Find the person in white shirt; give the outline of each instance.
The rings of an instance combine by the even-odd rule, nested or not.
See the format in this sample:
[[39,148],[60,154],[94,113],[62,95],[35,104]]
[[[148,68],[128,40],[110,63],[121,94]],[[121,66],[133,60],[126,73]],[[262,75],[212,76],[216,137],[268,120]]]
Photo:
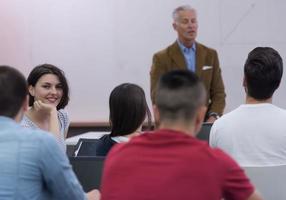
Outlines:
[[281,165],[286,164],[286,111],[272,104],[273,94],[280,84],[283,72],[283,66],[282,59],[278,52],[272,48],[268,47],[257,47],[250,52],[246,61],[244,68],[244,77],[243,84],[246,94],[246,99],[245,103],[234,110],[224,115],[213,124],[210,134],[210,146],[215,147],[219,147],[229,154],[242,166],[262,166]]

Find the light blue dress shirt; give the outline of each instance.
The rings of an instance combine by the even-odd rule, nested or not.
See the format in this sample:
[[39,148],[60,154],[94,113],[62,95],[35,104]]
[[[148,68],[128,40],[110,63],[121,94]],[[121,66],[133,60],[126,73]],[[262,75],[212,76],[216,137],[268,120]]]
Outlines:
[[185,47],[178,39],[177,41],[179,46],[185,58],[187,64],[187,68],[192,71],[195,72],[196,68],[196,46],[194,42],[191,48],[189,48]]
[[13,120],[9,118],[0,116],[0,199],[3,200],[19,199],[24,200],[52,199],[75,200],[86,199],[86,196],[74,173],[64,152],[61,150],[59,145],[51,134],[40,130],[33,130],[22,127]]

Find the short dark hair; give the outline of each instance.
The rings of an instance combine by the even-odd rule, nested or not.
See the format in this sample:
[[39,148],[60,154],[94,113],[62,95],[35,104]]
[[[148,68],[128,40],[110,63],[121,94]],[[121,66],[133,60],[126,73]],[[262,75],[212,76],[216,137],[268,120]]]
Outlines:
[[138,128],[144,121],[147,115],[148,125],[150,129],[151,123],[151,114],[146,101],[144,90],[139,86],[135,84],[129,83],[124,83],[114,88],[110,95],[109,102],[110,114],[109,119],[110,117],[111,129],[111,136],[121,136],[130,134],[136,131]]
[[[69,100],[69,87],[63,71],[57,67],[53,65],[49,64],[41,64],[43,65],[36,66],[30,73],[27,80],[29,86],[31,86],[35,87],[36,84],[40,78],[44,75],[49,74],[53,74],[57,76],[62,86],[63,91],[63,95],[60,102],[57,106],[57,110],[64,108],[68,104]],[[33,96],[29,94],[29,106],[32,106],[34,102],[34,98]]]
[[248,57],[244,66],[244,75],[245,77],[248,96],[252,97],[258,100],[265,100],[271,97],[276,89],[279,87],[281,80],[283,72],[283,62],[281,57],[277,51],[272,48],[268,47],[257,47],[251,51],[248,55]]
[[28,94],[28,90],[26,81],[24,76],[17,70],[9,66],[0,66],[0,115],[8,117],[13,118],[16,116],[24,102]]
[[162,75],[159,81],[157,86],[157,90],[155,99],[155,103],[160,113],[160,119],[161,121],[165,120],[174,121],[180,120],[185,121],[189,121],[193,119],[196,113],[197,109],[201,106],[205,105],[206,93],[205,89],[201,81],[196,74],[190,71],[184,70],[174,70]]

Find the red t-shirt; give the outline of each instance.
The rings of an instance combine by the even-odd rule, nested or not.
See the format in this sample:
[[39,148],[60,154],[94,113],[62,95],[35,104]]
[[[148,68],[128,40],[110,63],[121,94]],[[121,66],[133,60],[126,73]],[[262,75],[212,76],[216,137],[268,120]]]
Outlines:
[[117,144],[109,153],[105,162],[104,170],[101,188],[102,196],[102,200],[195,200],[220,200],[224,198],[228,200],[243,200],[248,198],[254,191],[254,189],[244,172],[235,161],[219,149],[212,149],[204,142],[200,141],[193,137],[181,132],[170,130],[162,129],[157,131],[143,134],[130,140],[130,142],[123,144]]

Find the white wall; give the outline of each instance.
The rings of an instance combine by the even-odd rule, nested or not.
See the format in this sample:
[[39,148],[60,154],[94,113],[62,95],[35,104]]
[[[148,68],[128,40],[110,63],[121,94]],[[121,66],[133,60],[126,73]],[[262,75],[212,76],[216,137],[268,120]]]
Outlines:
[[[242,0],[238,1],[230,0],[196,0],[192,1],[174,0],[57,0],[0,0],[0,63],[15,66],[27,75],[34,66],[44,63],[50,63],[56,65],[65,71],[71,87],[71,103],[67,106],[72,121],[108,121],[108,98],[111,91],[116,85],[125,82],[137,83],[144,88],[149,101],[149,73],[153,53],[167,46],[176,39],[176,35],[171,26],[172,21],[171,12],[177,6],[188,3],[197,8],[199,20],[199,32],[198,41],[218,50],[227,94],[227,102],[226,113],[244,102],[244,91],[241,86],[243,67],[244,62],[249,51],[257,46],[271,46],[278,50],[285,59],[286,53],[286,27],[283,23],[285,17],[286,1],[280,0]],[[281,86],[276,93],[274,103],[286,109],[285,74]]]

